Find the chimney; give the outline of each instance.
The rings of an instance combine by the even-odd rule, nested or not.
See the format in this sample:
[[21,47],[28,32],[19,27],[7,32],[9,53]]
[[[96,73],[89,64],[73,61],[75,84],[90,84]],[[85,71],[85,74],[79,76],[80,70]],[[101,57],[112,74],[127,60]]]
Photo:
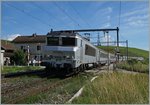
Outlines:
[[51,29],[51,32],[53,32],[53,29]]
[[36,33],[33,33],[32,36],[35,37],[37,36]]

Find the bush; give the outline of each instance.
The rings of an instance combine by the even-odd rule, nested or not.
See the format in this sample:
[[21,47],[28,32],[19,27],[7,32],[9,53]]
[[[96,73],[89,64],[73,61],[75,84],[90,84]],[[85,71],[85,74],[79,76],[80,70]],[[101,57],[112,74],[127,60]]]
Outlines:
[[148,64],[145,64],[141,61],[134,60],[130,60],[126,62],[122,62],[118,64],[117,63],[117,68],[126,69],[126,70],[135,71],[144,72],[148,72],[149,70]]
[[16,65],[25,65],[27,60],[26,59],[26,52],[25,54],[22,50],[18,50],[14,52],[14,54],[11,59],[15,62]]
[[136,59],[130,59],[132,60],[128,60],[127,63],[131,65],[134,64],[136,64],[138,61]]

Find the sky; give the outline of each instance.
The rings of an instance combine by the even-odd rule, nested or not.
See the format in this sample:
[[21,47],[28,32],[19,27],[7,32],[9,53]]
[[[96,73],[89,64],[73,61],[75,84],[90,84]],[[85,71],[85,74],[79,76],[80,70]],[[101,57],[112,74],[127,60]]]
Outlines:
[[[17,2],[7,1],[2,1],[1,6],[1,28],[2,26],[1,35],[1,39],[6,39],[11,40],[18,36],[31,35],[35,33],[38,35],[46,35],[51,29],[56,30],[65,30],[72,29],[70,30],[79,29],[101,29],[114,28],[119,27],[119,40],[124,41],[128,40],[129,44],[129,47],[134,47],[146,50],[149,50],[149,16],[148,12],[149,8],[149,4],[148,0],[143,1],[88,1],[61,1],[63,2],[57,1],[26,1],[22,2],[16,1]],[[100,42],[106,42],[109,38],[109,41],[116,41],[116,32],[108,32],[108,36],[101,32],[92,32],[90,37],[92,42],[97,42],[97,37],[99,33],[100,37]],[[120,43],[121,46],[125,46],[125,43]]]

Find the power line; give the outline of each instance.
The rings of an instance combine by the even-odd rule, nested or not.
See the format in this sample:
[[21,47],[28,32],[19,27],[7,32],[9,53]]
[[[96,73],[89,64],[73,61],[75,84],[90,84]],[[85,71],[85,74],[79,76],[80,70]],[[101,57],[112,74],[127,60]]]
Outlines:
[[[45,9],[36,4],[36,3],[32,3],[32,5],[38,8],[46,13],[46,14],[49,15],[50,17],[53,17],[53,19],[55,19],[56,21],[58,21],[58,19],[56,19],[56,17],[54,17],[53,15],[50,15],[51,13]],[[64,25],[67,24],[64,21],[61,21],[61,24],[63,22]],[[60,21],[60,20],[59,21]]]
[[121,2],[120,0],[119,9],[119,19],[118,26],[120,27],[121,14]]
[[48,10],[47,12],[47,10],[40,7],[40,6],[33,2],[32,4],[31,2],[32,5],[38,8],[46,13],[50,16],[50,17],[53,16],[48,14],[50,14]]
[[[30,25],[27,23],[22,23],[18,22],[20,23],[16,22],[16,24],[22,25],[27,27],[28,28],[32,28],[35,29],[40,30],[42,29],[38,27],[34,27]],[[16,20],[12,19],[10,20],[14,21]]]
[[56,7],[69,17],[73,22],[77,24],[77,26],[81,27],[80,24],[69,15],[68,14],[64,9],[59,6],[54,2],[53,2]]
[[[119,16],[118,25],[120,29],[120,27],[121,15],[122,6],[121,1],[122,0],[120,0],[119,7]],[[121,34],[120,32],[120,37],[123,39],[125,39]]]
[[26,13],[23,9],[22,11],[21,9],[16,7],[12,5],[7,3],[8,6],[12,7],[21,12],[33,18],[34,19],[39,21],[44,24],[48,26],[52,26],[48,24],[46,22],[42,21],[38,18],[32,15],[27,12]]
[[80,19],[86,23],[90,28],[91,26],[86,20],[82,18],[78,11],[70,4],[72,6],[70,6],[76,13],[80,18]]

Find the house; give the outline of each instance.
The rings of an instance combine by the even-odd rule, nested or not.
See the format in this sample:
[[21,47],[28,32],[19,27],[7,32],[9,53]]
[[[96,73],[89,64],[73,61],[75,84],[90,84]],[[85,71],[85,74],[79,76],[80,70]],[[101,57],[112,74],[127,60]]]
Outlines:
[[14,45],[14,44],[9,41],[5,40],[1,40],[1,51],[4,51],[0,53],[4,53],[2,55],[4,56],[3,60],[5,65],[6,63],[7,65],[11,63],[10,60],[10,59],[13,55],[13,54],[16,49]]
[[29,36],[19,36],[17,37],[12,41],[15,45],[17,49],[21,49],[22,50],[28,54],[28,60],[31,61],[35,60],[37,61],[41,61],[44,56],[44,47],[46,44],[46,35],[37,35],[35,32],[33,35]]
[[5,51],[1,49],[0,58],[0,62],[1,70],[4,64],[4,53]]

